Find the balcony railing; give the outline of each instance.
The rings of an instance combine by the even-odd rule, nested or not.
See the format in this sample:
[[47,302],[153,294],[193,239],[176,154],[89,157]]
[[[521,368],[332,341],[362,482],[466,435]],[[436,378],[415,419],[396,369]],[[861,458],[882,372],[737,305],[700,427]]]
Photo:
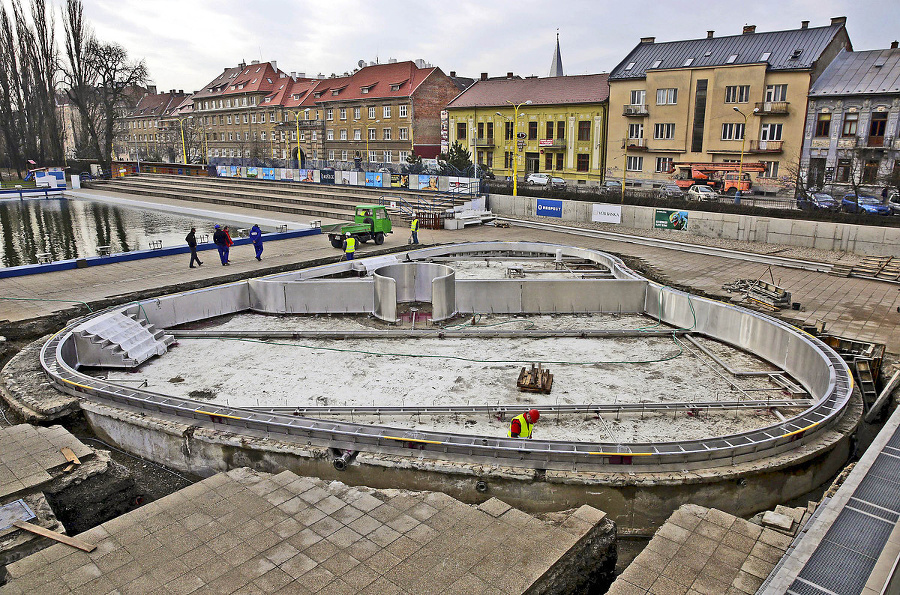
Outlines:
[[640,117],[649,115],[648,105],[644,104],[626,104],[624,106],[623,115],[628,116],[638,116]]
[[887,143],[885,143],[886,136],[869,136],[866,142],[866,147],[871,148],[890,148],[892,141],[891,137],[887,137]]
[[626,149],[630,151],[646,151],[648,148],[646,143],[647,139],[643,138],[629,138],[623,140],[623,149]]
[[783,101],[773,101],[771,102],[756,102],[755,107],[759,114],[768,115],[787,114],[789,110],[789,102]]
[[783,141],[779,140],[778,141],[768,140],[751,140],[749,151],[751,153],[780,153],[783,149]]
[[476,147],[491,147],[495,146],[495,142],[493,137],[480,137],[476,139]]

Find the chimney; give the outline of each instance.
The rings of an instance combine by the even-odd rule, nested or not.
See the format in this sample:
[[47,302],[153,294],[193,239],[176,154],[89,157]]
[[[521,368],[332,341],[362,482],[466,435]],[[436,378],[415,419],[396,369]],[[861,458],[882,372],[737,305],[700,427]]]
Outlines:
[[277,61],[274,60],[270,62],[272,66],[273,69],[277,71]]
[[450,71],[449,76],[452,77],[456,77],[456,71]]
[[898,44],[900,44],[897,40],[896,40],[892,42],[890,46],[891,49],[898,49]]
[[507,72],[507,79],[512,79],[514,75],[514,73],[512,72]]
[[644,37],[640,38],[640,42],[642,43],[653,44],[655,41],[655,36],[652,36],[648,37]]
[[305,72],[298,72],[297,75],[298,78],[306,78]]
[[480,80],[482,81],[486,81],[488,78],[488,73],[486,72],[482,72],[481,75]]
[[803,21],[801,21],[801,29],[803,30],[808,29],[809,23],[811,21],[805,20]]
[[744,25],[742,33],[745,34],[754,34],[756,29],[756,25]]
[[178,94],[183,95],[184,93],[184,91],[182,90],[178,90]]
[[712,39],[714,36],[714,30],[708,30],[707,33],[707,39]]
[[831,24],[832,26],[841,25],[845,25],[847,20],[846,16],[842,16],[840,17],[832,17],[831,20]]

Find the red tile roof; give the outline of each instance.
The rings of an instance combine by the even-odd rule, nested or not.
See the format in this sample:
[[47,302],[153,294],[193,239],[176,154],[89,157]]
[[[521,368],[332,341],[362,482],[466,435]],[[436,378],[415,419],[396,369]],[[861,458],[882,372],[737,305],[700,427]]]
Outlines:
[[165,92],[167,93],[149,94],[141,98],[137,105],[129,113],[129,117],[137,118],[146,117],[160,117],[166,115],[180,104],[185,97],[184,93],[177,93]]
[[[317,102],[354,101],[369,99],[411,96],[422,82],[439,69],[435,67],[418,68],[412,60],[364,67],[350,76],[322,80],[315,91],[322,93]],[[337,95],[332,94],[334,90],[338,91]],[[364,94],[363,89],[369,90]]]
[[607,100],[609,95],[608,73],[597,74],[542,78],[508,79],[477,81],[447,105],[448,109],[478,107],[506,107],[509,103],[518,104],[530,100],[532,104],[543,105],[556,105],[601,102]]

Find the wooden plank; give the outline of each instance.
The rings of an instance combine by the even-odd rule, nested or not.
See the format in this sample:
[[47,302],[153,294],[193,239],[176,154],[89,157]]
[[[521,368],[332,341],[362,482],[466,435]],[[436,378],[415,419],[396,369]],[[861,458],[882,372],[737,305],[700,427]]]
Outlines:
[[75,454],[70,447],[62,447],[60,450],[69,462],[78,465],[82,464],[79,459]]
[[87,552],[93,551],[97,546],[50,530],[43,527],[26,522],[17,520],[12,524],[16,527],[30,532],[65,544]]

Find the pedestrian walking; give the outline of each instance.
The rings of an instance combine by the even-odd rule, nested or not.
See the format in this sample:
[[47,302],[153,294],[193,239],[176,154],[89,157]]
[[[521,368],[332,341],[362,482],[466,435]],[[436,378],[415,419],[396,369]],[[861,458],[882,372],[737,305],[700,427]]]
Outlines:
[[540,417],[538,409],[532,409],[513,418],[510,425],[508,436],[518,438],[526,438],[531,439],[534,425]]
[[193,226],[187,235],[185,239],[190,249],[191,257],[190,264],[190,268],[195,268],[194,264],[195,260],[198,266],[203,264],[199,259],[197,253],[197,243],[195,235],[196,230]]
[[254,224],[251,229],[249,235],[255,250],[255,256],[258,261],[261,261],[261,255],[263,251],[263,243],[261,230],[257,224]]
[[344,252],[344,258],[347,260],[353,260],[356,247],[356,239],[349,234],[346,234],[343,242]]
[[[228,248],[230,254],[230,247],[234,246],[234,242],[230,235],[229,227],[225,225],[223,230],[226,237],[226,244]],[[230,263],[230,257],[225,261]]]
[[228,237],[224,230],[221,229],[220,225],[216,224],[215,227],[215,231],[213,237],[213,241],[216,246],[223,266],[226,266],[230,263],[228,262],[229,252]]
[[410,228],[411,230],[412,244],[419,244],[417,233],[419,228],[419,221],[417,217],[412,220]]

